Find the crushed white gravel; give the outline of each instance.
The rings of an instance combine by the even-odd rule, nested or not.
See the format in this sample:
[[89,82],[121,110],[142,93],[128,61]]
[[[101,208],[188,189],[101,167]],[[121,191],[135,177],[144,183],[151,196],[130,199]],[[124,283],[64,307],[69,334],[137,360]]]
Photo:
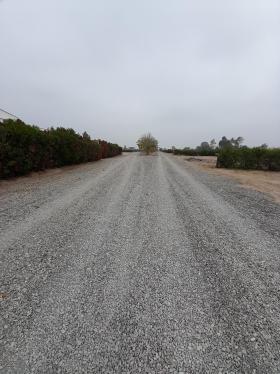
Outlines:
[[84,165],[41,173],[0,183],[0,310],[0,372],[4,374],[15,373],[213,373],[279,373],[280,361],[280,230],[280,206],[268,200],[263,194],[243,188],[234,181],[195,170],[171,155],[161,153],[151,156],[131,154]]

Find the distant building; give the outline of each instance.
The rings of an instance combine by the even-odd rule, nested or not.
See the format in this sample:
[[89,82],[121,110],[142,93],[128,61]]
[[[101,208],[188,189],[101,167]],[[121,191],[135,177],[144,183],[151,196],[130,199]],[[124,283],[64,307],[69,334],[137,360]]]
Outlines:
[[7,119],[18,120],[19,118],[13,115],[12,114],[5,111],[1,109],[0,110],[0,122],[2,122]]

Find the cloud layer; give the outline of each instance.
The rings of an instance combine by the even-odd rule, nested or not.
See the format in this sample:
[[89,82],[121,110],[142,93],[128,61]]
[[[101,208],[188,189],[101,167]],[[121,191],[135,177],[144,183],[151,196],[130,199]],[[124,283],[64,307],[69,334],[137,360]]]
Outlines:
[[46,2],[35,0],[9,0],[0,3],[1,88],[0,93],[0,106],[27,121],[44,127],[60,125],[72,127],[81,132],[87,130],[93,137],[104,138],[129,146],[134,144],[140,134],[151,131],[163,146],[177,146],[196,145],[202,141],[223,136],[244,136],[248,145],[268,143],[272,146],[280,146],[280,4],[278,0],[238,0],[234,1],[180,0],[172,2],[166,0],[142,1],[118,0],[93,1],[51,0]]

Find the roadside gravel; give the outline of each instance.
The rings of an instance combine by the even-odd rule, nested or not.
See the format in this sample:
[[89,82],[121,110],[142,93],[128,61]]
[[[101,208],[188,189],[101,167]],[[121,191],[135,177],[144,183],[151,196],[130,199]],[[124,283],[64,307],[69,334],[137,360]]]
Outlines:
[[188,168],[184,162],[166,154],[147,156],[131,154],[95,163],[46,172],[0,184],[0,205],[1,255],[0,274],[2,298],[0,302],[1,313],[0,336],[1,342],[0,373],[180,373],[279,373],[280,361],[280,307],[279,294],[280,206],[270,201],[260,193],[242,188],[234,181]]

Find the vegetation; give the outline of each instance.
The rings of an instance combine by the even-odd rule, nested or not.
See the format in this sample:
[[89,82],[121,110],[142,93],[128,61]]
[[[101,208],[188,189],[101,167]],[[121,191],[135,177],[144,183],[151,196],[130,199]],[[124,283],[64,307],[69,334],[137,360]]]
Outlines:
[[263,144],[259,147],[250,148],[242,144],[244,141],[243,137],[238,137],[229,139],[223,135],[217,146],[214,138],[209,142],[203,142],[194,149],[186,147],[182,149],[177,149],[173,147],[172,149],[162,150],[165,152],[177,155],[196,156],[217,156],[217,167],[220,168],[246,169],[259,170],[269,170],[280,171],[280,148],[270,149],[267,144]]
[[[242,137],[227,139],[224,135],[220,141],[219,140],[218,147],[215,140],[216,139],[212,139],[210,142],[205,141],[195,148],[192,148],[186,147],[182,149],[178,149],[174,147],[171,149],[167,149],[163,150],[164,152],[177,154],[177,155],[200,156],[214,156],[218,154],[218,153],[221,149],[232,148],[240,148],[244,140]],[[268,147],[264,143],[263,147],[264,146]]]
[[219,147],[220,149],[231,148],[240,148],[241,144],[244,142],[244,138],[239,136],[238,138],[234,139],[235,138],[227,139],[224,135],[221,140],[219,142]]
[[58,167],[66,165],[77,164],[92,161],[96,161],[102,158],[112,157],[121,153],[122,149],[118,145],[98,140],[91,140],[90,136],[85,132],[82,136],[76,133],[73,129],[57,128],[51,128],[47,130],[42,130],[35,126],[28,125],[21,121],[5,120],[0,126],[0,178],[21,175],[25,174],[31,171],[43,170],[47,168]]
[[171,153],[170,152],[176,155],[196,156],[215,156],[217,152],[216,149],[193,149],[189,148],[185,147],[187,148],[181,149],[167,150],[168,153]]
[[246,148],[248,147],[238,148],[226,148],[221,150],[218,155],[217,162],[217,167],[220,168],[245,169],[266,170],[276,171],[280,171],[280,148],[271,149],[261,146],[262,147]]
[[137,142],[140,152],[141,151],[148,155],[158,150],[158,141],[149,133],[147,134],[142,136]]

